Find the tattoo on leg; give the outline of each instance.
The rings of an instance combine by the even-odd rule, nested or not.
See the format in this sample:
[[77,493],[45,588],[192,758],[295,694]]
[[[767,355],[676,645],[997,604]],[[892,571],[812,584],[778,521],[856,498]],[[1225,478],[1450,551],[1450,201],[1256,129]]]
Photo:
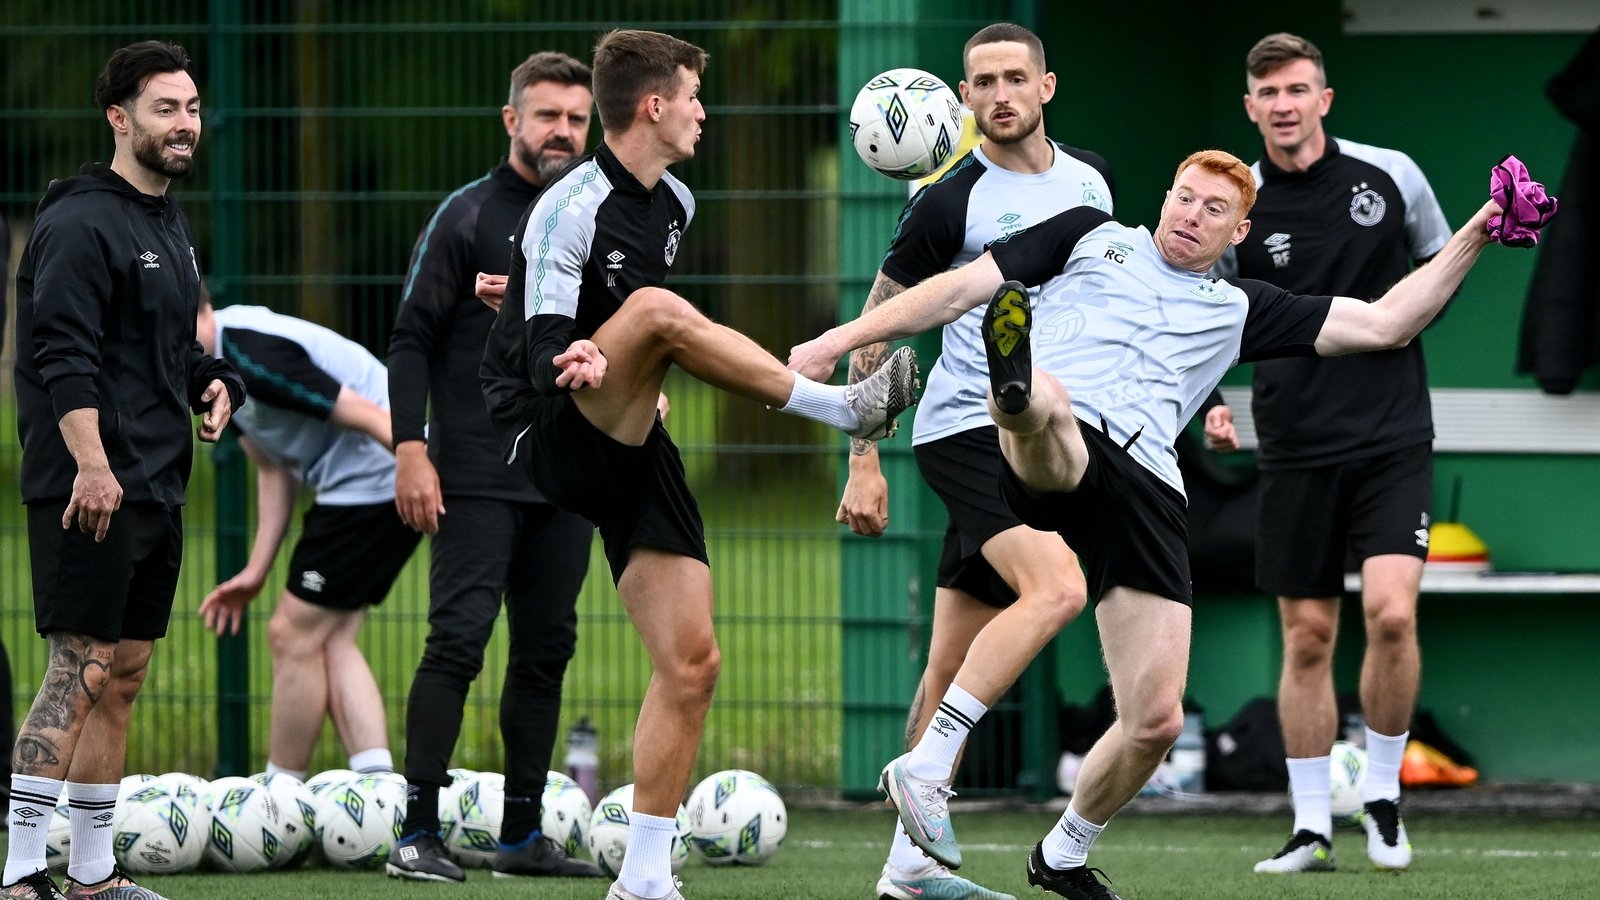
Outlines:
[[42,685],[25,718],[15,749],[15,758],[25,774],[36,774],[61,766],[63,756],[70,760],[82,722],[97,701],[109,674],[115,646],[83,635],[54,633],[49,636],[50,658]]
[[905,745],[908,750],[912,748],[919,736],[918,729],[925,701],[925,686],[919,681],[910,709],[905,732]]
[[[16,759],[23,763],[19,768],[24,770],[54,767],[60,764],[59,755],[50,741],[40,735],[25,733],[18,738],[15,750]],[[30,774],[27,770],[19,774]]]

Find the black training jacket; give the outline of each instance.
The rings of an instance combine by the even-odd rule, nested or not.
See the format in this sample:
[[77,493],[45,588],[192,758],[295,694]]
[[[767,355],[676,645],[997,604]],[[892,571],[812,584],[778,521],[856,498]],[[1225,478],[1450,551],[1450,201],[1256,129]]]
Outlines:
[[38,208],[36,222],[20,261],[17,282],[16,382],[19,430],[23,451],[20,479],[24,503],[69,499],[77,468],[65,445],[57,421],[71,409],[98,408],[101,440],[126,502],[153,502],[171,508],[183,505],[192,462],[191,414],[205,411],[199,397],[211,380],[221,378],[227,386],[235,409],[244,404],[244,384],[230,364],[205,355],[195,336],[200,279],[190,226],[173,197],[144,195],[104,164],[90,164],[74,177],[53,181]]
[[510,270],[514,237],[522,217],[540,191],[504,161],[487,174],[450,194],[438,207],[420,233],[409,264],[388,353],[388,381],[394,442],[424,439],[424,420],[429,453],[446,496],[475,496],[515,502],[542,502],[542,498],[523,472],[504,464],[480,386],[479,369],[495,312],[474,295],[476,273],[507,274]]

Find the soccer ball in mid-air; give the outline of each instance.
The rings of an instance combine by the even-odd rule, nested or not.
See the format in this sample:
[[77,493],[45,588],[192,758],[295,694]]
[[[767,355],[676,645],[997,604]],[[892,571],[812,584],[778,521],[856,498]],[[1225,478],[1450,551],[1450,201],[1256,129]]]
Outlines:
[[562,846],[567,855],[574,858],[587,851],[587,832],[592,814],[592,805],[582,788],[571,778],[561,773],[549,771],[541,800],[541,831]]
[[869,80],[856,96],[850,112],[850,138],[857,152],[867,165],[886,176],[902,180],[919,179],[937,170],[951,157],[962,139],[962,103],[945,83],[930,73],[915,68],[895,68],[882,73]]
[[707,864],[718,865],[733,863],[756,865],[764,863],[776,854],[787,831],[786,808],[776,789],[763,777],[750,771],[734,769],[718,772],[702,780],[691,793],[687,806],[691,833],[690,846]]
[[1364,749],[1346,741],[1339,741],[1333,745],[1330,755],[1330,786],[1329,807],[1336,824],[1347,825],[1358,824],[1364,808],[1362,796],[1367,764],[1367,755]]
[[[618,788],[606,795],[594,805],[588,835],[589,848],[593,859],[608,876],[616,878],[620,873],[627,848],[633,805],[634,785],[630,784]],[[670,847],[670,865],[673,872],[679,871],[689,856],[688,844],[689,828],[686,810],[680,805],[676,815],[676,831]]]

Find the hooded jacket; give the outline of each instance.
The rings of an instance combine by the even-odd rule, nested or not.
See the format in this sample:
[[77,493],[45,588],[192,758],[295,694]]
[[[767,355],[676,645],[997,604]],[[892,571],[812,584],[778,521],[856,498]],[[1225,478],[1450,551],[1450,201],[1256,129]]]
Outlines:
[[183,505],[192,462],[191,416],[207,409],[199,397],[213,378],[224,381],[236,410],[245,402],[243,382],[230,364],[205,355],[195,336],[200,279],[190,226],[173,197],[145,195],[104,164],[90,164],[74,177],[53,181],[40,205],[18,269],[16,356],[18,424],[23,450],[20,478],[24,503],[69,499],[77,469],[60,432],[59,419],[72,409],[98,409],[100,434],[111,469],[124,493],[124,503],[153,502],[170,509]]

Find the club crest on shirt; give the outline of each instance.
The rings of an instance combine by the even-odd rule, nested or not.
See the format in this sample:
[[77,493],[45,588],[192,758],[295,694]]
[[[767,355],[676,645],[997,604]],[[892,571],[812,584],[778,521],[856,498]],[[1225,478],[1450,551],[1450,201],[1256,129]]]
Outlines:
[[665,246],[665,261],[668,266],[673,264],[679,245],[681,234],[678,221],[674,219],[671,223]]
[[1352,187],[1353,196],[1350,207],[1350,215],[1357,224],[1370,227],[1382,221],[1386,210],[1386,202],[1382,195],[1370,188],[1365,181]]
[[1095,208],[1108,213],[1111,211],[1110,204],[1094,183],[1090,181],[1081,182],[1082,192],[1082,205]]

